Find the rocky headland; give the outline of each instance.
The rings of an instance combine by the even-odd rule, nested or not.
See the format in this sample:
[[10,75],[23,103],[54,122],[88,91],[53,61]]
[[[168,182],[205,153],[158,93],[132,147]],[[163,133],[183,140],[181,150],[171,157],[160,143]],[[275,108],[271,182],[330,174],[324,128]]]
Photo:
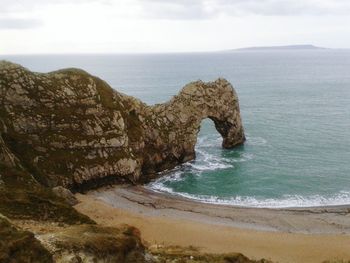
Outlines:
[[158,172],[172,168],[179,164],[195,158],[195,145],[201,122],[205,118],[212,119],[217,130],[223,137],[223,147],[230,148],[243,143],[245,139],[239,108],[238,98],[230,83],[223,79],[207,83],[199,81],[188,84],[174,97],[166,103],[149,106],[136,99],[113,90],[106,82],[81,70],[69,69],[43,74],[31,72],[21,66],[7,62],[0,62],[0,123],[1,141],[8,152],[16,158],[42,184],[50,187],[61,186],[77,191],[86,188],[92,188],[110,182],[126,181],[136,183],[149,180]]
[[[109,184],[124,182],[136,184],[146,182],[157,176],[159,172],[172,168],[177,165],[195,158],[195,145],[201,122],[205,118],[212,119],[217,130],[223,137],[222,147],[230,148],[243,143],[245,138],[239,110],[238,98],[230,83],[223,79],[207,83],[199,81],[188,84],[171,100],[163,104],[149,106],[136,99],[113,90],[106,82],[79,69],[66,69],[44,74],[32,72],[17,64],[0,61],[0,257],[0,262],[173,262],[164,261],[168,254],[163,252],[162,256],[152,256],[142,242],[138,230],[132,227],[108,228],[98,225],[90,218],[78,212],[72,206],[77,202],[71,192],[79,192]],[[240,254],[215,257],[216,262],[252,262]],[[198,255],[204,261],[206,256]]]

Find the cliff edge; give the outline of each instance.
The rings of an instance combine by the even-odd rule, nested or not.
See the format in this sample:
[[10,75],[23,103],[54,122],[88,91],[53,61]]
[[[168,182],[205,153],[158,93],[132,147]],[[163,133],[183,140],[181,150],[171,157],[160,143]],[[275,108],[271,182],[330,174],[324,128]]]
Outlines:
[[179,94],[166,103],[149,106],[136,99],[113,90],[106,82],[79,69],[66,69],[44,74],[31,72],[19,65],[5,61],[0,62],[0,262],[90,262],[169,262],[177,262],[179,257],[185,262],[248,262],[254,262],[240,254],[218,255],[208,255],[190,251],[194,255],[189,258],[187,251],[177,251],[175,255],[171,250],[153,251],[145,247],[138,230],[129,226],[122,226],[117,228],[100,226],[88,217],[80,213],[72,207],[77,201],[69,190],[79,191],[111,183],[122,182],[142,183],[149,180],[159,172],[195,158],[195,145],[201,122],[205,117],[214,120],[216,128],[223,138],[223,147],[230,148],[243,143],[245,139],[239,111],[238,98],[233,88],[226,80],[222,79],[207,83],[199,81],[186,85]]
[[222,147],[231,148],[244,142],[245,138],[241,120],[237,95],[229,82],[224,79],[206,83],[201,81],[189,83],[178,94],[166,103],[149,106],[136,99],[113,90],[106,82],[79,69],[66,69],[44,74],[32,72],[19,65],[4,61],[0,61],[0,130],[1,142],[16,160],[32,174],[38,182],[48,187],[61,186],[77,191],[100,186],[107,183],[125,181],[136,183],[149,180],[154,174],[195,158],[195,145],[201,122],[204,118],[210,118],[223,138]]

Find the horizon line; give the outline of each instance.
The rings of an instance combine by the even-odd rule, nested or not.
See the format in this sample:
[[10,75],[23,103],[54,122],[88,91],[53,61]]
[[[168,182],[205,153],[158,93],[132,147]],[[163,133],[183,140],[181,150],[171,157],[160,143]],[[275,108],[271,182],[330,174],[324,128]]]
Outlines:
[[[307,46],[306,45],[299,45],[290,45],[268,46],[253,46],[237,48],[229,49],[216,50],[198,51],[143,51],[137,52],[139,51],[131,52],[51,52],[35,53],[37,52],[31,53],[10,53],[0,54],[0,56],[21,56],[44,55],[42,56],[49,55],[155,55],[160,54],[158,55],[165,54],[189,54],[212,53],[217,53],[244,52],[248,49],[253,49],[248,52],[253,52],[255,51],[260,52],[269,51],[273,51],[273,48],[276,48],[276,51],[279,51],[278,48],[292,46]],[[317,51],[326,50],[349,50],[350,48],[328,48],[315,46],[315,49],[304,49],[305,50],[314,51],[319,50]],[[286,49],[282,50],[280,51],[301,51],[302,49]],[[271,48],[271,50],[258,50],[260,48]],[[252,50],[256,48],[257,50]]]

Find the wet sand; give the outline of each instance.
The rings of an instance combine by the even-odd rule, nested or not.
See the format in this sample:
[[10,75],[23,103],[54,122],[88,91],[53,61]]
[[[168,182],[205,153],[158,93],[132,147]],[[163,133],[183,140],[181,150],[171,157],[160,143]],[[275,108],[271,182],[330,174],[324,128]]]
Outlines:
[[151,245],[155,244],[189,246],[195,246],[206,252],[216,253],[239,252],[256,259],[264,258],[279,262],[322,262],[326,260],[350,260],[350,206],[343,206],[308,208],[270,209],[237,207],[206,204],[191,201],[187,199],[156,193],[139,186],[119,186],[111,188],[106,188],[84,194],[77,194],[80,203],[75,207],[81,212],[89,216],[100,224],[111,226],[125,223],[138,227],[141,231],[143,239]]

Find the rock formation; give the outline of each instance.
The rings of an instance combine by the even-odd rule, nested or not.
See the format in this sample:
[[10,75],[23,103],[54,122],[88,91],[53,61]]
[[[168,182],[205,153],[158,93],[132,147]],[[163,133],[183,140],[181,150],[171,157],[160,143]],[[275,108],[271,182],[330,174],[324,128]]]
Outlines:
[[58,263],[89,262],[103,262],[142,263],[148,262],[145,259],[145,248],[141,241],[140,234],[136,228],[128,226],[122,226],[119,228],[109,227],[105,227],[94,225],[81,225],[79,226],[71,226],[59,231],[52,233],[44,234],[37,237],[45,248],[53,255],[53,261]]
[[223,79],[207,83],[199,81],[188,84],[172,99],[166,103],[149,106],[136,99],[113,90],[106,82],[81,70],[75,69],[66,69],[44,74],[31,72],[20,66],[3,60],[0,64],[0,148],[6,155],[6,163],[17,163],[27,169],[40,184],[51,187],[61,186],[74,190],[96,187],[106,183],[122,181],[136,182],[147,181],[152,177],[151,175],[195,158],[195,144],[201,121],[206,118],[212,119],[218,132],[223,136],[223,148],[230,148],[243,143],[245,139],[239,111],[238,97],[229,82]]
[[60,230],[52,231],[48,233],[38,233],[34,234],[26,230],[22,230],[5,217],[0,214],[0,262],[3,263],[70,263],[78,263],[80,262],[89,263],[176,263],[180,262],[187,263],[230,263],[234,262],[245,263],[273,263],[267,260],[251,260],[240,253],[220,254],[206,254],[192,247],[185,248],[177,247],[166,247],[158,245],[147,248],[142,244],[139,231],[136,228],[128,226],[122,226],[118,228],[90,225],[70,226]]
[[76,191],[118,181],[140,182],[149,180],[156,173],[195,158],[194,147],[202,119],[209,118],[214,121],[216,128],[223,138],[223,147],[230,148],[243,143],[245,139],[240,116],[237,96],[231,85],[225,80],[219,79],[214,82],[206,83],[199,81],[186,85],[179,94],[165,104],[149,106],[138,100],[115,91],[103,81],[81,70],[69,69],[44,74],[31,72],[21,66],[0,60],[0,262],[139,262],[146,263],[175,262],[179,259],[183,262],[268,262],[250,260],[240,254],[216,255],[204,254],[192,251],[167,249],[153,251],[144,247],[138,230],[129,226],[116,228],[99,226],[91,219],[75,210],[72,206],[77,201],[68,189]]
[[14,226],[8,219],[0,214],[0,262],[52,262],[52,256],[41,244],[36,238],[35,240],[34,234],[28,231],[23,231]]

